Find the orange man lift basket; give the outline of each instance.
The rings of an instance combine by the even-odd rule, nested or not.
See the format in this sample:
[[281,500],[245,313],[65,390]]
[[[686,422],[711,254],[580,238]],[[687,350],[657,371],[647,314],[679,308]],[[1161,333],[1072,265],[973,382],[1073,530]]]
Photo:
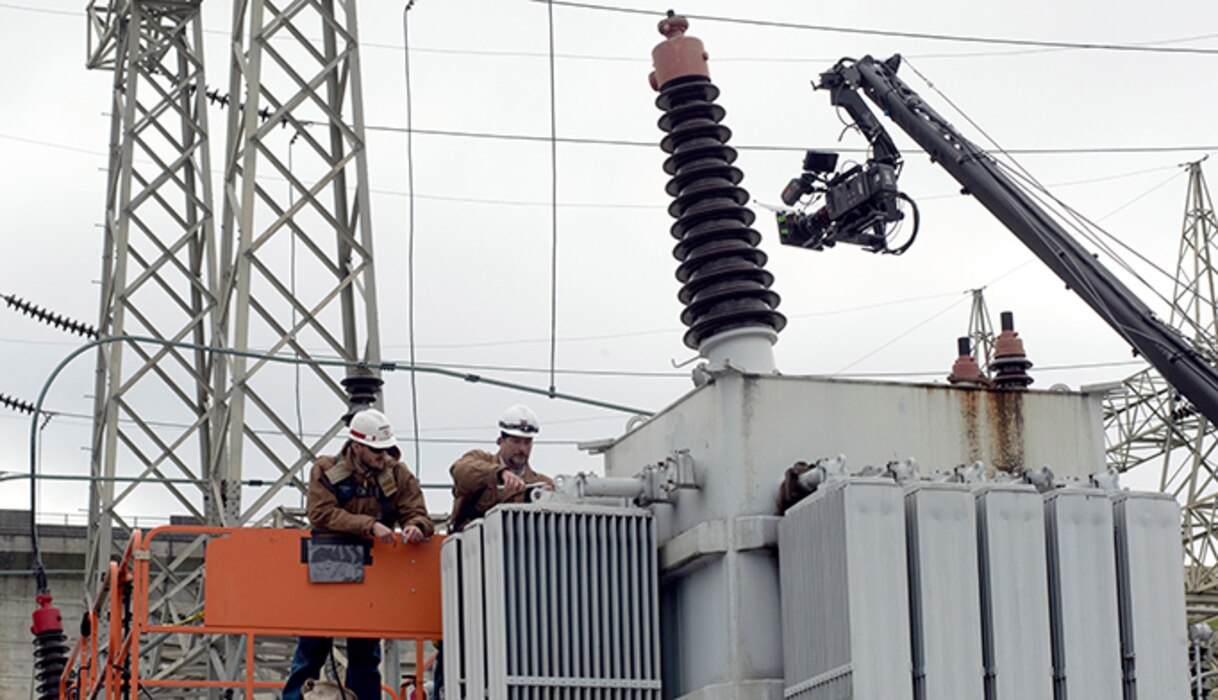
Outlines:
[[[140,698],[142,689],[179,688],[183,690],[234,689],[251,699],[255,692],[282,688],[283,680],[256,680],[255,642],[258,637],[280,636],[349,637],[416,640],[415,688],[422,688],[422,674],[432,660],[424,659],[422,641],[440,639],[442,633],[440,557],[441,535],[416,545],[370,542],[361,583],[312,583],[302,553],[312,533],[297,529],[167,526],[133,534],[120,561],[111,563],[105,583],[94,602],[62,676],[59,698]],[[244,645],[244,669],[225,680],[176,677],[141,667],[141,647],[152,635],[224,635]],[[157,545],[171,538],[189,541],[184,550],[204,548],[203,610],[173,624],[154,624],[149,611],[150,574]],[[383,686],[385,695],[401,700],[402,690]]]

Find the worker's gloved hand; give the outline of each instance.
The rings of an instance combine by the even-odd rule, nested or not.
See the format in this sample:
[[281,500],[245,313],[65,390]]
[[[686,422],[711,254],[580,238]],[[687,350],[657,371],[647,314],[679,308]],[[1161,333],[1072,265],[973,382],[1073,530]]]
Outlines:
[[522,492],[526,489],[526,485],[523,479],[511,471],[505,470],[501,473],[505,496],[512,496]]
[[396,540],[393,531],[382,523],[376,522],[373,526],[372,534],[375,539],[385,544],[396,544]]
[[412,544],[422,542],[425,538],[421,530],[416,526],[411,525],[404,529],[402,534],[404,542]]

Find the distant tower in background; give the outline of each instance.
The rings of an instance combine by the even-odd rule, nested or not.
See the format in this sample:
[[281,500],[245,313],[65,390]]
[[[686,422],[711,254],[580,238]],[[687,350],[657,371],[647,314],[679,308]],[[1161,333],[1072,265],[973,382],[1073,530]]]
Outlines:
[[971,343],[972,355],[985,376],[990,374],[990,364],[993,358],[995,335],[985,299],[984,288],[970,290],[972,301],[968,330],[968,336]]
[[[380,404],[380,352],[355,2],[269,3],[262,0],[237,0],[233,5],[230,82],[226,96],[205,81],[200,1],[93,0],[89,7],[89,67],[114,71],[110,162],[107,186],[100,336],[130,335],[300,358],[300,365],[145,343],[115,342],[98,352],[86,591],[96,586],[109,561],[119,555],[132,528],[124,513],[187,514],[205,525],[242,526],[274,521],[284,506],[297,506],[307,485],[307,467],[343,429],[343,415],[352,408]],[[160,663],[177,663],[176,673],[221,680],[235,678],[243,656],[235,640],[173,634],[152,647],[141,665],[151,671]],[[180,620],[203,613],[198,541],[156,573],[148,615],[155,620]],[[209,104],[227,108],[220,235],[217,241],[207,111]],[[315,357],[365,363],[371,369],[322,367]],[[306,410],[315,430],[305,435]]]
[[[1183,540],[1185,552],[1185,581],[1190,604],[1218,604],[1218,456],[1215,429],[1192,405],[1152,369],[1146,369],[1124,380],[1120,388],[1109,393],[1105,400],[1104,413],[1109,465],[1125,472],[1140,466],[1155,464],[1159,470],[1159,489],[1176,497],[1183,509]],[[1189,182],[1169,325],[1179,329],[1212,364],[1218,359],[1218,280],[1214,265],[1218,233],[1218,223],[1199,161],[1188,165]]]

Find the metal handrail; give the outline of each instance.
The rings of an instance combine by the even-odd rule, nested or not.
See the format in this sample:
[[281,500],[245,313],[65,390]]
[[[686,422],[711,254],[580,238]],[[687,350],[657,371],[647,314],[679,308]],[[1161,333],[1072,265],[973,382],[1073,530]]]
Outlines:
[[[133,531],[121,559],[111,562],[104,581],[86,615],[89,622],[87,634],[78,639],[69,656],[60,681],[59,698],[78,700],[117,700],[124,691],[137,698],[141,688],[192,688],[243,689],[247,698],[256,690],[280,689],[283,682],[255,681],[255,641],[258,636],[279,636],[295,633],[304,636],[331,636],[330,630],[309,629],[307,625],[295,626],[291,630],[260,627],[235,628],[228,625],[220,627],[203,624],[149,624],[149,582],[153,541],[159,536],[170,534],[191,534],[224,538],[244,528],[233,528],[181,525],[167,525],[154,528],[145,534],[137,529]],[[245,643],[245,674],[241,680],[147,679],[140,677],[140,640],[148,634],[240,635]],[[426,700],[422,674],[434,663],[434,657],[424,658],[422,638],[383,635],[387,638],[416,641],[415,700]],[[382,692],[394,700],[405,700],[405,684],[396,689],[382,683]],[[100,640],[98,623],[107,621],[107,639]],[[104,642],[106,651],[103,660],[100,647]]]

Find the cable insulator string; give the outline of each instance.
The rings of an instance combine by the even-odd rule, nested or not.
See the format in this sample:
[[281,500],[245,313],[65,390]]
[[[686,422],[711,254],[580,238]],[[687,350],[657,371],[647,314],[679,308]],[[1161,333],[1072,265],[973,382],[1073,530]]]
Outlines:
[[0,404],[19,413],[33,415],[37,410],[34,404],[4,394],[0,394]]
[[25,300],[13,295],[3,295],[4,299],[9,306],[25,314],[50,325],[70,333],[93,339],[98,338],[98,332],[94,326],[68,318],[37,306]]

